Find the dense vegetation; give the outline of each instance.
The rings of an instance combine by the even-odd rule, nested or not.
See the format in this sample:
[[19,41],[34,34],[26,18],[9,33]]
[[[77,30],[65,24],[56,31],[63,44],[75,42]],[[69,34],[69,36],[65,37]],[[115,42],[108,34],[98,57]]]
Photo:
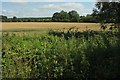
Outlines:
[[54,13],[52,19],[52,21],[59,22],[79,22],[80,18],[78,13],[75,11],[74,10],[69,12],[68,13],[62,10],[62,11],[58,13],[59,12]]
[[[103,32],[97,32],[97,33],[92,31],[80,32],[74,31],[74,29],[71,29],[60,36],[56,35],[57,34],[62,34],[60,33],[61,32],[57,33],[53,31],[50,31],[51,34],[43,35],[34,34],[32,35],[26,34],[18,35],[14,33],[3,33],[3,37],[2,39],[3,43],[2,52],[2,68],[3,66],[2,74],[3,78],[38,78],[42,80],[54,80],[52,79],[61,80],[94,80],[102,80],[103,78],[107,80],[111,80],[116,78],[118,79],[120,75],[120,53],[119,55],[120,49],[120,35],[117,31]],[[77,37],[73,34],[78,34],[79,37]]]
[[93,10],[93,14],[96,15],[96,16],[98,20],[98,21],[106,23],[110,22],[119,23],[120,23],[120,1],[119,0],[115,2],[110,2],[110,0],[106,0],[109,2],[97,2],[96,4],[96,8]]
[[96,7],[93,11],[93,15],[95,16],[96,20],[103,24],[104,22],[104,24],[109,23],[114,23],[114,26],[119,28],[119,32],[120,30],[120,1],[118,0],[119,1],[115,1],[111,2],[111,0],[105,0],[108,2],[98,2],[96,3]]

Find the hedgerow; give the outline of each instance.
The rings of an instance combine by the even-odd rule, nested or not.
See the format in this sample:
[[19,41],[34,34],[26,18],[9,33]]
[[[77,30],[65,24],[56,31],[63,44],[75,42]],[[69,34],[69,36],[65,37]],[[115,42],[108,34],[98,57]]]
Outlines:
[[[50,34],[44,35],[26,35],[20,36],[16,34],[12,33],[3,33],[2,44],[2,73],[3,79],[8,78],[25,78],[34,79],[32,78],[43,80],[54,80],[52,79],[61,80],[91,80],[112,79],[119,78],[120,74],[120,53],[119,55],[120,49],[120,39],[118,34],[120,33],[116,32],[108,32],[110,33],[104,32],[98,32],[97,34],[89,32],[88,32],[86,36],[86,32],[82,32],[84,33],[78,35],[81,36],[76,38],[73,34],[68,38],[66,39],[65,35],[59,36]],[[95,34],[92,37],[91,34]]]

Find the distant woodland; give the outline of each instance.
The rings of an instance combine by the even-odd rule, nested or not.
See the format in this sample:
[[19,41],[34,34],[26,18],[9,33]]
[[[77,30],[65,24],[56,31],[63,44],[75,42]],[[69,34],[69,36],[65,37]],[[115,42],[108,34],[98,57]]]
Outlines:
[[78,16],[80,15],[76,12],[78,11],[73,10],[69,12],[68,13],[62,10],[63,11],[57,12],[56,12],[51,16],[53,17],[40,17],[36,18],[32,17],[24,18],[18,18],[17,16],[13,16],[13,18],[8,18],[7,16],[1,15],[0,14],[1,20],[0,21],[3,22],[92,22],[90,23],[95,22],[97,22],[95,16],[94,18],[93,14],[89,14],[85,16]]

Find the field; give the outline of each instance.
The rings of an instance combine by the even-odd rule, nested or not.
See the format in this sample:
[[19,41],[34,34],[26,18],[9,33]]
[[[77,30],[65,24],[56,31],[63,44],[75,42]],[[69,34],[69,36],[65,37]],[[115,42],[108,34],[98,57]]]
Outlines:
[[61,29],[66,28],[67,29],[71,27],[75,27],[79,28],[80,31],[85,31],[86,29],[95,30],[99,30],[100,28],[99,29],[99,24],[97,23],[72,23],[58,22],[14,22],[10,23],[4,22],[3,24],[2,22],[2,27],[3,31],[14,32],[20,32],[24,31],[22,32],[29,31],[34,31],[45,32],[49,30],[50,29]]
[[[100,80],[104,79],[107,80],[118,79],[120,75],[120,53],[119,55],[120,49],[120,35],[118,31],[99,31],[99,24],[93,23],[52,23],[54,22],[46,23],[21,23],[15,22],[17,23],[3,23],[2,48],[2,75],[3,79],[9,78],[11,79],[15,78],[16,79],[20,78],[24,79],[26,78],[33,79],[33,78],[41,80]],[[75,27],[79,28],[78,31],[75,29],[70,27]],[[63,29],[64,27],[66,30],[66,32],[62,31],[64,30],[59,30],[59,29]],[[49,29],[53,29],[52,31],[49,31]],[[53,31],[56,29],[58,30]]]

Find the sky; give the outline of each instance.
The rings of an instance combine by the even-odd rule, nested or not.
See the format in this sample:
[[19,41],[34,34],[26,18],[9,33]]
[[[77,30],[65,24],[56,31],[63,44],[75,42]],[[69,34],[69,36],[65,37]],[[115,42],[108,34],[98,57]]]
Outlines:
[[87,0],[86,2],[81,0],[82,1],[76,0],[68,0],[70,1],[66,0],[45,0],[43,1],[45,2],[41,2],[44,0],[41,1],[42,0],[34,0],[34,3],[33,0],[29,1],[31,0],[27,1],[29,0],[5,0],[3,1],[2,2],[2,15],[4,15],[10,17],[10,18],[14,16],[19,17],[50,17],[56,12],[61,12],[59,11],[63,10],[67,12],[72,11],[70,10],[75,10],[80,14],[78,15],[82,15],[91,14],[93,9],[95,6],[95,1],[89,0],[91,1]]
[[98,0],[0,0],[3,2],[96,2]]

